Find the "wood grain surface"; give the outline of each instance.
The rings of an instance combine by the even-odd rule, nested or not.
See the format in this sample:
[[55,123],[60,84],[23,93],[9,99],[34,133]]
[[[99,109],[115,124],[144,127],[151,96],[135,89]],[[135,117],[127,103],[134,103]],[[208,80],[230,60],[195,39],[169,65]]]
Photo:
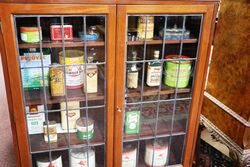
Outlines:
[[[233,1],[229,0],[224,0],[222,4],[219,19],[214,45],[214,49],[208,81],[207,90],[208,92],[249,122],[250,116],[250,72],[249,74],[250,66],[250,49],[249,51],[250,35],[249,31],[250,27],[249,17],[250,18],[249,9],[250,11],[250,3],[246,0],[237,0]],[[217,107],[207,101],[205,102],[203,108],[203,114],[227,135],[231,138],[243,148],[249,148],[250,139],[249,136],[249,128],[244,127],[239,121],[237,121],[230,116],[224,113]]]

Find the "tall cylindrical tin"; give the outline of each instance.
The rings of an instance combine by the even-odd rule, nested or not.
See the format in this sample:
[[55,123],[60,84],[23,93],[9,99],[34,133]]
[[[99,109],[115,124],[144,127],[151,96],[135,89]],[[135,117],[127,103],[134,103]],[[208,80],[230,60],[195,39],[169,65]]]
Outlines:
[[65,95],[65,91],[64,76],[64,72],[63,67],[56,63],[53,63],[50,67],[49,71],[50,75],[50,84],[51,96],[63,96]]
[[74,149],[71,149],[70,152],[70,167],[95,167],[95,153],[93,149],[91,148],[78,148]]
[[[138,25],[137,32],[138,30],[137,36],[138,38],[143,39],[152,39],[154,34],[154,16],[140,16],[138,19]],[[145,38],[145,34],[146,32],[146,36]]]
[[168,144],[164,143],[160,141],[156,142],[152,142],[150,141],[146,143],[146,150],[144,159],[146,164],[149,166],[154,166],[161,167],[165,166],[166,162],[167,162],[168,150]]
[[[68,89],[72,89],[79,88],[83,87],[84,79],[84,70],[83,66],[84,60],[84,52],[79,50],[65,50],[65,62],[64,60],[63,51],[59,52],[59,63],[62,64],[69,65],[71,66],[66,66],[66,85]],[[78,65],[81,64],[83,65]]]
[[[60,107],[62,111],[61,112],[61,119],[62,129],[67,129],[68,126],[69,128],[70,129],[75,129],[76,127],[76,120],[80,118],[80,102],[78,101],[69,101],[68,103],[67,101],[67,105],[68,111],[66,111],[66,104],[65,102],[60,103]],[[68,125],[67,124],[68,121]]]

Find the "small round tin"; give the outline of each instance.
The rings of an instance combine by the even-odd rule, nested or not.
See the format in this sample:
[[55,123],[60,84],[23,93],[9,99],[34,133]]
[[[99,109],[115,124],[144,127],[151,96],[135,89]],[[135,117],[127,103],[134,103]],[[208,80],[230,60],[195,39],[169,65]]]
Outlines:
[[87,119],[86,117],[81,117],[83,118],[79,118],[76,122],[77,135],[79,139],[84,140],[91,139],[93,137],[94,133],[94,120],[93,120],[90,118]]

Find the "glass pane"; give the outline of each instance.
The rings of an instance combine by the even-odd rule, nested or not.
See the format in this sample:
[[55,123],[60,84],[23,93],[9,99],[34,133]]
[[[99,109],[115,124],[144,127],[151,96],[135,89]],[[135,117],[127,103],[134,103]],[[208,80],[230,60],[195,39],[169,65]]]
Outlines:
[[[125,107],[123,127],[123,153],[124,155],[122,164],[131,163],[132,166],[155,166],[182,165],[184,150],[184,145],[189,117],[190,107],[192,100],[192,94],[196,70],[196,63],[198,57],[200,34],[203,16],[199,14],[195,15],[171,15],[167,14],[157,15],[151,15],[128,15],[127,30],[127,40],[125,75]],[[137,155],[136,164],[134,158],[128,156],[130,152]]]
[[71,16],[65,15],[59,15],[55,16],[51,15],[14,15],[16,30],[16,34],[18,49],[23,91],[27,125],[32,162],[33,166],[43,165],[48,166],[59,165],[75,167],[75,163],[79,160],[80,165],[99,166],[105,166],[106,140],[106,74],[106,16],[78,15]]

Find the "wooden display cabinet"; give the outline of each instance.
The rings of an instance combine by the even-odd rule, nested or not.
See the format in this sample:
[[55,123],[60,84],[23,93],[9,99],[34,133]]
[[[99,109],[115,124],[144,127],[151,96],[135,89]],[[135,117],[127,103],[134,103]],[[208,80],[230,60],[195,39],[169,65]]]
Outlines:
[[[74,151],[79,148],[82,153],[81,165],[92,167],[93,162],[98,166],[116,167],[125,166],[125,161],[136,166],[156,165],[167,166],[191,166],[193,157],[205,79],[217,5],[217,1],[147,1],[119,1],[115,2],[111,1],[74,1],[78,4],[59,4],[64,3],[73,3],[69,1],[50,1],[51,4],[24,4],[19,0],[20,4],[0,3],[0,17],[2,25],[3,45],[2,49],[5,75],[12,126],[16,146],[17,164],[24,167],[37,166],[37,162],[47,159],[49,166],[54,163],[54,158],[61,158],[63,167],[74,166]],[[69,120],[77,114],[77,119],[84,117],[88,120],[94,120],[94,128],[93,137],[88,139],[80,139],[75,124],[71,130]],[[62,80],[57,88],[65,91],[64,95],[55,98],[52,92],[52,63],[60,63],[56,65],[61,69]],[[68,36],[64,36],[64,29],[58,32],[64,39],[55,41],[50,37],[51,33],[50,26],[55,24],[61,26],[66,25],[72,25],[73,39],[67,40]],[[57,141],[52,143],[52,136],[44,138],[44,131],[48,130],[49,126],[31,124],[35,115],[38,119],[37,124],[56,120]],[[85,89],[96,85],[88,80],[88,69],[94,67],[96,69],[97,92],[88,93]],[[31,32],[36,33],[37,41],[29,41],[21,31],[22,27],[37,27]],[[159,84],[155,86],[149,86],[149,67],[154,67],[161,70],[153,74]],[[136,84],[135,88],[128,88],[128,74],[133,65]],[[152,145],[151,154],[149,148],[150,143],[161,144],[165,149],[162,157],[163,162],[158,161],[157,145]],[[80,60],[69,63],[67,53],[70,49],[79,54]],[[93,34],[90,26],[96,26],[98,40],[87,40],[87,35]],[[169,70],[168,63],[178,64],[174,72],[172,78]],[[124,154],[130,147],[135,156],[125,157]],[[159,52],[159,58],[154,60],[154,51]],[[63,117],[66,111],[66,129],[61,128],[65,125]],[[84,130],[88,131],[92,124],[85,122],[88,126]],[[132,112],[132,125],[128,116]],[[142,26],[139,19],[145,19]],[[70,70],[77,69],[75,75]],[[170,60],[169,55],[175,55]],[[183,64],[188,67],[183,70]],[[149,32],[153,37],[148,38]],[[84,36],[79,36],[80,31]],[[69,57],[73,60],[72,53]],[[168,82],[174,82],[173,86]],[[136,58],[131,55],[137,54]],[[140,36],[139,32],[145,34]],[[151,23],[147,21],[151,18]],[[79,77],[77,81],[74,77]]]

